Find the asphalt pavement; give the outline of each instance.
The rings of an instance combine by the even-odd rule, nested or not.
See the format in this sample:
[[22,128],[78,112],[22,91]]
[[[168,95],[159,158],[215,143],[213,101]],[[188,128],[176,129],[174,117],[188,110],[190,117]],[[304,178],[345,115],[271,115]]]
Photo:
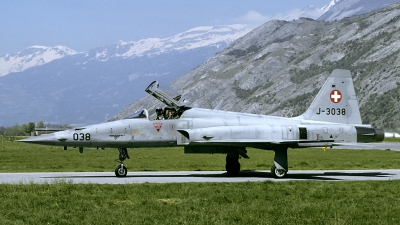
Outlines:
[[269,171],[241,171],[237,177],[229,177],[225,171],[185,171],[163,172],[128,172],[128,176],[121,178],[116,177],[113,172],[77,172],[57,173],[53,172],[33,173],[0,173],[0,183],[17,184],[44,183],[71,182],[75,184],[85,183],[102,184],[122,184],[145,183],[181,183],[196,182],[200,183],[207,182],[252,182],[275,181],[273,182],[310,180],[317,181],[355,181],[378,180],[396,180],[400,179],[400,170],[309,170],[294,170],[287,173],[287,178],[281,179],[274,179]]
[[385,143],[358,143],[354,145],[350,145],[336,146],[332,147],[335,149],[350,149],[369,150],[375,149],[378,150],[385,150],[400,151],[400,143],[392,142],[387,142]]

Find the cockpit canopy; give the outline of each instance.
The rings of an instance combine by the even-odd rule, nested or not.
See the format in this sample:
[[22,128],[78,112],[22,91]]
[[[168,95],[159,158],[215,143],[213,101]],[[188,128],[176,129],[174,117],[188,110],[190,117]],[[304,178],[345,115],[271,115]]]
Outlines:
[[191,108],[187,107],[188,101],[185,100],[180,94],[174,97],[159,89],[159,83],[156,81],[154,81],[144,90],[148,93],[166,105],[168,106],[164,108],[165,109],[159,111],[156,116],[155,120],[166,119],[179,119],[183,112]]
[[[159,108],[158,113],[156,110],[156,118],[153,120],[170,119],[179,119],[183,112],[191,108],[184,105],[189,103],[179,95],[173,97],[164,92],[159,89],[159,85],[157,81],[153,81],[146,89],[145,91],[166,105],[168,106],[163,109]],[[142,109],[124,118],[125,119],[149,119],[149,113],[147,109]]]
[[137,111],[134,113],[124,118],[125,119],[146,119],[144,118],[148,119],[149,118],[148,114],[148,110],[147,109],[144,109]]

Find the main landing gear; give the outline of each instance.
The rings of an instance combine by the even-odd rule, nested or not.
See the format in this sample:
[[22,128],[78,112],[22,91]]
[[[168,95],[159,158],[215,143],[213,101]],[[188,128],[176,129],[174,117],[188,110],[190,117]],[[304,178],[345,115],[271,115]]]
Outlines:
[[276,178],[283,178],[287,175],[288,167],[288,160],[287,151],[288,147],[284,146],[275,146],[271,149],[273,149],[275,153],[274,161],[274,165],[271,168],[271,174]]
[[[273,177],[278,178],[282,178],[286,177],[288,169],[288,158],[287,151],[288,147],[286,146],[274,145],[270,147],[275,153],[274,160],[274,164],[271,168],[271,173]],[[240,155],[244,157],[244,158],[248,158],[244,149],[236,149],[236,151],[232,151],[226,154],[226,163],[225,168],[229,176],[237,176],[240,171],[240,167],[239,158]]]
[[241,166],[239,162],[239,158],[240,156],[244,158],[249,158],[249,157],[245,148],[243,147],[227,147],[221,149],[227,154],[226,157],[226,163],[225,168],[229,176],[237,176],[240,171]]
[[124,166],[123,161],[128,158],[129,160],[130,158],[128,154],[127,148],[119,148],[119,159],[114,160],[117,162],[119,162],[120,166],[119,164],[115,169],[115,175],[118,177],[125,177],[127,174],[127,168]]
[[225,168],[229,176],[234,176],[238,175],[239,171],[240,171],[239,154],[237,153],[228,153],[226,156],[226,163]]
[[283,178],[287,175],[287,171],[285,169],[281,169],[277,168],[274,164],[271,168],[271,174],[276,178]]

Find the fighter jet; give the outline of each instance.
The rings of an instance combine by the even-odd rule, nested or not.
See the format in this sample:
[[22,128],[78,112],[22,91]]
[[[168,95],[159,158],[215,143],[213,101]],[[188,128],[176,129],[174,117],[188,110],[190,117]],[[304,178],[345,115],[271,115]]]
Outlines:
[[69,147],[77,147],[82,154],[84,147],[91,148],[117,148],[119,152],[119,164],[115,170],[115,176],[120,177],[125,177],[128,171],[124,164],[125,159],[129,159],[128,148],[182,146],[185,153],[217,153],[226,154],[225,168],[228,175],[234,176],[240,172],[239,157],[248,158],[246,148],[250,147],[263,150],[270,150],[275,152],[274,161],[271,171],[272,175],[277,178],[282,178],[286,176],[288,171],[288,148],[327,147],[346,145],[354,145],[360,142],[376,142],[384,140],[384,131],[362,123],[357,100],[350,71],[346,70],[336,69],[330,75],[309,107],[302,115],[290,118],[198,108],[189,107],[182,96],[172,97],[160,89],[157,81],[153,82],[144,90],[165,104],[165,108],[156,109],[156,119],[149,118],[148,110],[144,109],[126,118],[120,120],[71,129],[50,134],[33,137],[21,140],[23,142],[46,145]]

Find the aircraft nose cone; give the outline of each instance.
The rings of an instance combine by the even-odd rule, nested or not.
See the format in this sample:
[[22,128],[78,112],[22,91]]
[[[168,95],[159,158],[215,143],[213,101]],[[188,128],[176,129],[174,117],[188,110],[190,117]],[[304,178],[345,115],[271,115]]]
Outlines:
[[37,144],[51,144],[59,141],[55,136],[54,134],[45,134],[47,135],[43,135],[31,137],[24,139],[18,141],[20,142],[32,143]]

